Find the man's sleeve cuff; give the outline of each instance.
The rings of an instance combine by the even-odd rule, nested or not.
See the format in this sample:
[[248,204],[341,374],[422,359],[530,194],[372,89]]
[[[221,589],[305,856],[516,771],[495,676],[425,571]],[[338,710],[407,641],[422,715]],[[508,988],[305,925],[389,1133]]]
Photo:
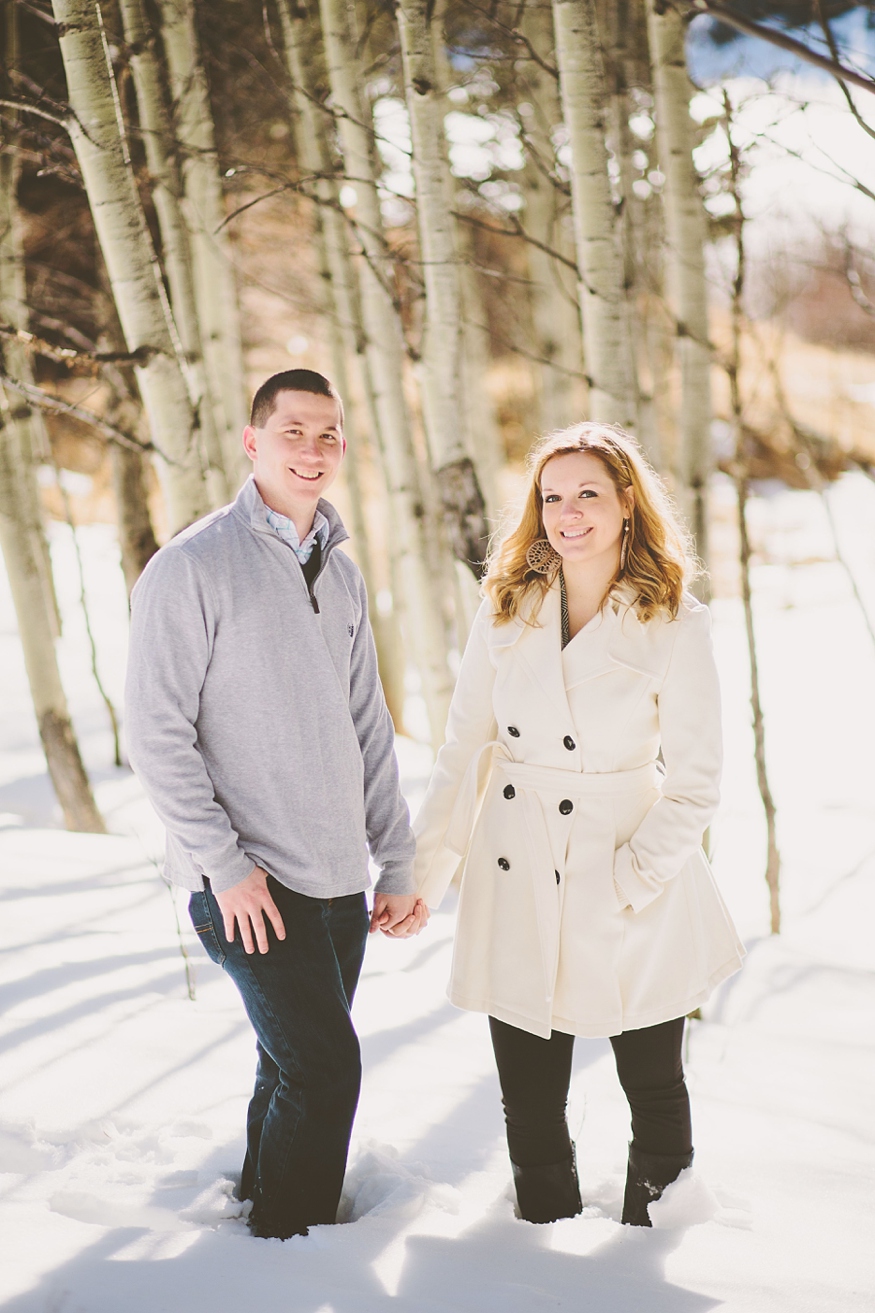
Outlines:
[[375,892],[388,895],[407,896],[416,892],[413,874],[413,861],[400,863],[387,863],[382,869],[380,876],[375,885]]
[[225,859],[204,863],[204,873],[213,892],[223,893],[239,884],[248,877],[257,863],[243,852],[235,848]]

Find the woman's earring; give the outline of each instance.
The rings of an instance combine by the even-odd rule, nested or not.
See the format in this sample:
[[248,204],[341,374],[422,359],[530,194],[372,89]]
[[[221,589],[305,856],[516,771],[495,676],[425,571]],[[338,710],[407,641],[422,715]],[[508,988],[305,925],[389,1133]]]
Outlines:
[[555,573],[562,564],[562,558],[545,537],[537,540],[530,545],[526,553],[526,561],[530,569],[536,573],[547,576]]
[[619,568],[620,572],[624,571],[626,563],[630,530],[630,518],[624,519],[624,525],[620,556]]

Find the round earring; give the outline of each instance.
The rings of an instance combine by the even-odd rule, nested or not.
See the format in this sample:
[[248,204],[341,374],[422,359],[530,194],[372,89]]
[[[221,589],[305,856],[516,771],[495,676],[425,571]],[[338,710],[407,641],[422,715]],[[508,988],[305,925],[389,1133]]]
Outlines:
[[629,518],[625,518],[624,522],[623,537],[621,547],[619,566],[620,573],[624,571],[627,557],[629,537],[631,527]]
[[545,537],[537,540],[530,545],[526,553],[526,561],[530,569],[540,575],[548,576],[555,573],[562,564],[562,558]]

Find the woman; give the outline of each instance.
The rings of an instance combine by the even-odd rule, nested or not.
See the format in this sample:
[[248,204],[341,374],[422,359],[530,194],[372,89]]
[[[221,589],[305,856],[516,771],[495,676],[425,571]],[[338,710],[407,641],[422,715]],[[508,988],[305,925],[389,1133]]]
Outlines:
[[719,692],[710,639],[710,612],[683,589],[692,561],[661,485],[630,437],[615,427],[585,422],[544,438],[533,454],[523,514],[488,563],[485,592],[461,665],[443,745],[416,825],[418,893],[435,908],[464,858],[450,996],[455,1005],[489,1014],[520,1216],[536,1223],[574,1215],[581,1209],[575,1160],[565,1117],[574,1036],[609,1036],[633,1119],[622,1221],[648,1227],[648,1207],[692,1160],[689,1104],[681,1058],[684,1017],[741,964],[743,951],[699,845],[717,807],[721,752]]

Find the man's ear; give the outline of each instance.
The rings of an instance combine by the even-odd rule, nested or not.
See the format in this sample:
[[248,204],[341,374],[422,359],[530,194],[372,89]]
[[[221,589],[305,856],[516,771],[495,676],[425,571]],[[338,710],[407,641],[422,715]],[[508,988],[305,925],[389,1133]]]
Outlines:
[[257,452],[256,429],[251,425],[246,425],[243,431],[242,438],[242,444],[245,452],[251,460],[255,460],[257,456]]

